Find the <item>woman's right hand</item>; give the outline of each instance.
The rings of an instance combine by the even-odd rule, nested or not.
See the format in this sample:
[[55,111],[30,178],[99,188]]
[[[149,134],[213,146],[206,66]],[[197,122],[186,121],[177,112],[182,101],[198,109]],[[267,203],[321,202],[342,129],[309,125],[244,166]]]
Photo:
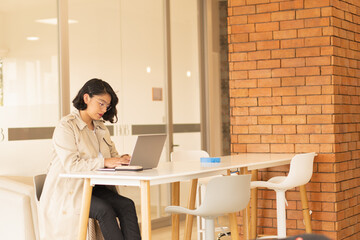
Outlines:
[[118,157],[112,158],[105,158],[104,161],[104,167],[110,168],[114,168],[118,166],[125,165],[129,164],[129,160],[131,160],[127,157],[123,157],[123,156],[119,158]]

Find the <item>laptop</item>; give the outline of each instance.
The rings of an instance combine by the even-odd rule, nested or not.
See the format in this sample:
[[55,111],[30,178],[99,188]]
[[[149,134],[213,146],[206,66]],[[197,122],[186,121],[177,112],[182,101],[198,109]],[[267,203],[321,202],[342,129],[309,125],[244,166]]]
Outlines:
[[130,162],[128,166],[119,166],[114,169],[118,171],[125,170],[129,171],[133,170],[134,171],[139,170],[157,168],[160,158],[167,136],[164,134],[158,134],[156,135],[139,135],[136,142],[135,146]]

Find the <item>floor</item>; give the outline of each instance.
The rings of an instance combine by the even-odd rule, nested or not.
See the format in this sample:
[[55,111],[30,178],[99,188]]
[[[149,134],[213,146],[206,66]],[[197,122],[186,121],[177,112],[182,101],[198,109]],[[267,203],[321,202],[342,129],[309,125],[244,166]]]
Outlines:
[[[159,240],[167,240],[171,239],[171,226],[155,229],[152,230],[152,239]],[[224,227],[229,226],[227,217],[220,217],[218,220],[218,224],[215,220],[215,227],[219,227],[220,225]],[[197,240],[197,228],[196,221],[194,218],[194,223],[192,231],[192,240]],[[183,239],[184,231],[185,221],[181,221],[180,224],[180,239]],[[232,238],[229,236],[225,236],[220,238],[220,240],[228,240]],[[215,237],[217,237],[219,232],[216,232]]]

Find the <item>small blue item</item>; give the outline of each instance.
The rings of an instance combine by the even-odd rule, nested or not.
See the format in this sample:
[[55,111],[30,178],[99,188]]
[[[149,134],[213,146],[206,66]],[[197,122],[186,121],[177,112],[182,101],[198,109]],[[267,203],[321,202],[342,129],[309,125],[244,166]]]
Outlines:
[[220,163],[220,157],[201,157],[200,159],[201,163]]

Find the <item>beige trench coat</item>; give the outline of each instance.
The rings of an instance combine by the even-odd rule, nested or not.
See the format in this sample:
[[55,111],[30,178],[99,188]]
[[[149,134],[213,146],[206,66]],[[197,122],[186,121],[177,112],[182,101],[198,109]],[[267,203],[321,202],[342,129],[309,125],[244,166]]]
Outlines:
[[[59,174],[64,173],[95,170],[104,167],[104,158],[115,157],[119,156],[113,143],[110,138],[110,133],[102,121],[94,121],[95,129],[95,133],[87,127],[86,123],[80,118],[79,112],[77,109],[61,120],[59,124],[55,129],[53,136],[53,156],[40,200],[39,212],[40,230],[40,235],[42,240],[73,240],[77,239],[83,186],[83,180],[79,179],[63,178],[59,177]],[[103,157],[99,157],[99,151]]]

